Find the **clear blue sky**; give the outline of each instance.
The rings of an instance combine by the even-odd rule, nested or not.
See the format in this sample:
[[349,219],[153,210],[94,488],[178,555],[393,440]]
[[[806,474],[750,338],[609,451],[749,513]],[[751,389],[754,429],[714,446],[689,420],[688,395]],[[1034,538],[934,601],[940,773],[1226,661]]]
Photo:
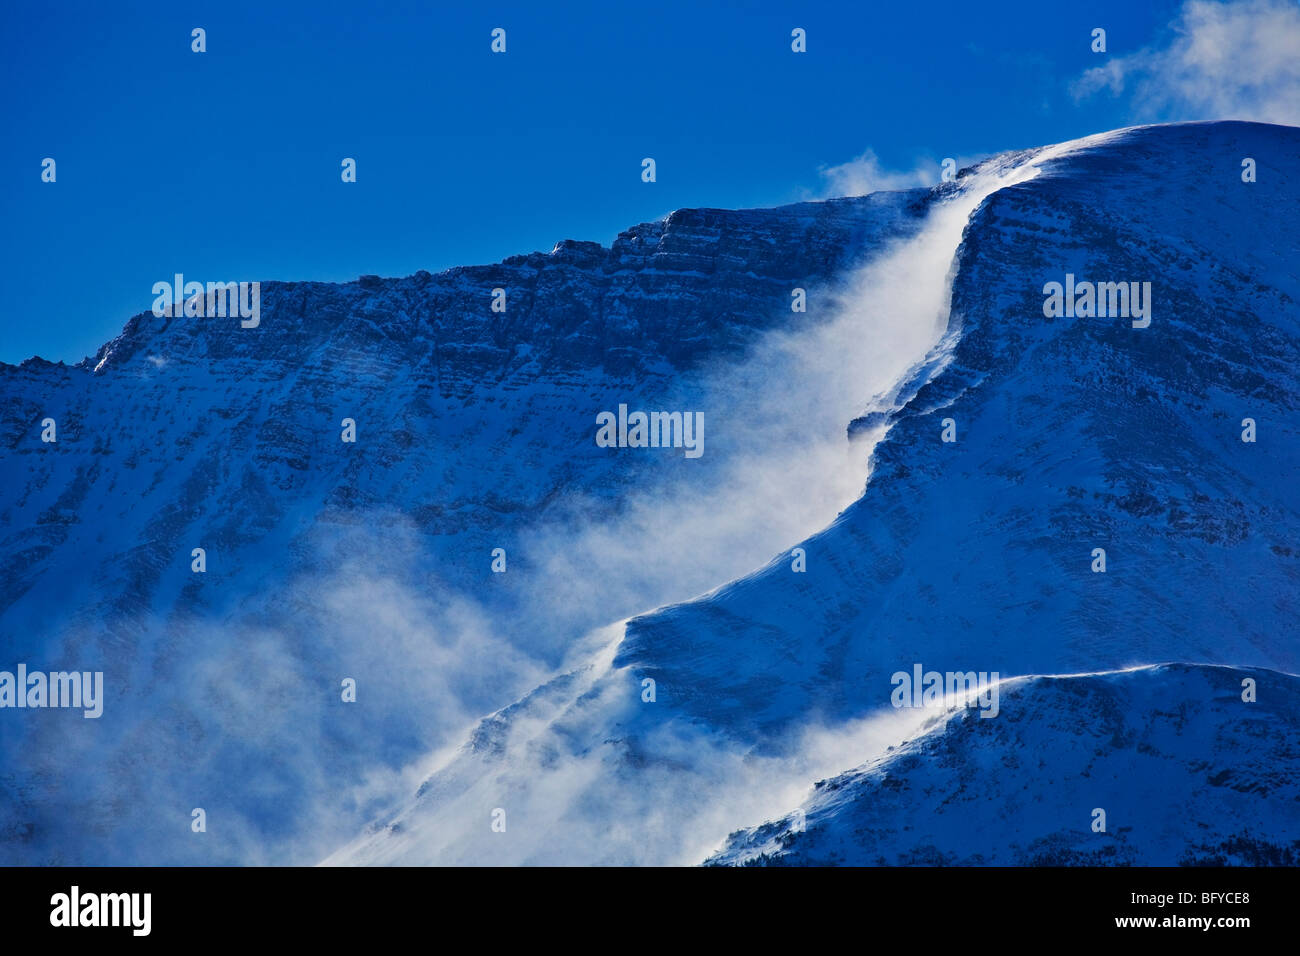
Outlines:
[[[1068,85],[1099,59],[1089,48],[1092,27],[1107,28],[1109,55],[1123,55],[1156,41],[1179,10],[1175,2],[829,3],[622,2],[498,4],[421,2],[27,3],[9,7],[0,41],[3,141],[0,151],[0,213],[5,309],[0,318],[0,362],[33,356],[75,362],[118,333],[128,317],[152,306],[151,285],[179,271],[195,280],[351,279],[361,274],[401,275],[551,248],[561,237],[609,241],[622,229],[683,206],[772,206],[823,193],[819,167],[844,163],[871,147],[885,166],[911,170],[920,159],[973,156],[1067,139],[1135,122],[1126,99],[1101,95],[1076,104]],[[340,182],[344,156],[358,159],[358,183]],[[506,28],[508,53],[492,55],[489,32]],[[206,28],[208,52],[190,52],[192,27]],[[807,30],[808,53],[791,53],[790,30]],[[658,182],[641,183],[641,158],[657,160]],[[44,157],[57,161],[57,183],[40,182]]]

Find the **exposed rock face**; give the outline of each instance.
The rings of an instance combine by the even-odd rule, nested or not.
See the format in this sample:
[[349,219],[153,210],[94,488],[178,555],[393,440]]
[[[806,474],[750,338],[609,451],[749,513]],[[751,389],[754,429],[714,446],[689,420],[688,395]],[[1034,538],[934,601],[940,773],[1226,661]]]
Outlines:
[[[445,537],[484,528],[500,534],[511,512],[536,511],[568,488],[599,488],[611,480],[610,457],[592,443],[594,413],[635,396],[654,401],[700,363],[741,350],[759,332],[789,319],[792,287],[824,287],[882,243],[913,232],[927,202],[922,191],[758,210],[682,210],[622,233],[609,249],[590,242],[561,241],[551,253],[512,257],[501,264],[342,284],[263,282],[260,327],[242,330],[237,319],[137,316],[95,356],[71,368],[32,359],[18,367],[0,365],[0,427],[5,449],[0,569],[7,626],[22,631],[87,602],[114,604],[122,614],[168,609],[154,604],[166,562],[188,558],[189,541],[218,534],[229,560],[208,581],[236,572],[240,548],[266,562],[263,543],[274,531],[292,540],[317,520],[347,521],[347,514],[382,505],[409,517],[424,533]],[[355,418],[364,439],[342,456],[338,430],[343,416]],[[58,445],[41,444],[39,422],[48,415],[58,422]],[[492,289],[506,290],[506,312],[491,311]],[[83,575],[95,583],[82,597],[69,592]],[[15,606],[34,587],[32,613]],[[71,573],[89,567],[107,569],[105,576]],[[113,533],[105,537],[93,522],[111,522]]]

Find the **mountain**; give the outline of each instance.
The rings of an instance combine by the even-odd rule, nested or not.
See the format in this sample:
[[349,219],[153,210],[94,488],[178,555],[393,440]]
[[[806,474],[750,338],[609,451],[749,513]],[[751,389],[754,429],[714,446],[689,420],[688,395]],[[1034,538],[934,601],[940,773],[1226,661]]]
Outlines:
[[[0,710],[0,862],[666,863],[725,862],[1028,862],[1279,861],[1295,837],[1286,779],[1300,768],[1278,740],[1297,668],[1296,427],[1300,281],[1300,130],[1253,123],[1143,127],[993,158],[932,189],[748,211],[684,210],[621,234],[610,247],[574,242],[492,266],[344,284],[262,283],[260,324],[141,315],[83,364],[0,366],[0,640],[15,663],[106,672],[105,716]],[[893,674],[915,666],[1012,677],[997,719],[962,710],[936,730],[928,710],[890,707]],[[596,416],[620,407],[701,413],[705,453],[598,446]],[[1149,317],[1049,315],[1047,283],[1150,283]],[[980,790],[962,773],[1060,745],[1050,775],[1006,775]],[[1180,826],[1155,833],[1152,781],[1176,766]],[[944,800],[978,803],[970,819],[1001,819],[1000,838],[950,826]],[[1064,779],[1082,766],[1115,775],[1099,798]],[[806,802],[808,831],[787,842],[771,824]],[[1258,676],[1260,701],[1233,703],[1229,675]],[[1093,842],[1087,812],[1110,801],[1111,837]],[[1187,710],[1201,737],[1185,735],[1151,703]],[[1278,762],[1268,783],[1235,787],[1263,759]],[[919,799],[881,801],[897,779]],[[57,420],[58,443],[40,441],[44,418]],[[1242,158],[1257,161],[1258,182],[1242,182]],[[191,571],[192,548],[206,548],[207,571]],[[190,830],[194,807],[207,811],[207,833]],[[340,441],[343,418],[356,421],[357,442]],[[1089,720],[1123,728],[1096,740]],[[356,680],[356,703],[340,699],[344,679]]]
[[[965,178],[961,193],[979,200],[941,262],[952,284],[946,333],[898,386],[851,422],[850,431],[880,430],[865,491],[823,529],[800,541],[806,572],[792,549],[704,596],[633,618],[612,633],[605,654],[484,721],[461,752],[442,762],[401,812],[333,857],[330,862],[692,862],[709,857],[728,821],[785,819],[826,767],[853,768],[922,732],[924,711],[891,711],[892,674],[914,668],[1016,675],[1094,672],[1171,661],[1296,670],[1296,472],[1297,224],[1291,215],[1300,167],[1300,132],[1288,128],[1228,123],[1141,128],[994,160]],[[1189,832],[1177,853],[1156,839],[1128,838],[1123,854],[1077,856],[1076,862],[1185,860],[1255,833],[1281,804],[1248,791],[1215,820],[1217,833]],[[1134,328],[1134,318],[1046,316],[1045,285],[1079,281],[1152,283],[1150,325]],[[837,863],[934,859],[929,843],[908,842],[910,806],[897,803],[887,825],[904,834],[883,853],[861,849],[828,814],[826,839],[846,845]],[[940,200],[925,231],[866,270],[890,273],[919,248],[932,261],[949,235]],[[1051,834],[1027,818],[1025,844],[1070,845],[1081,818],[1063,812]],[[1144,751],[1120,784],[1147,795],[1164,768]],[[939,844],[944,859],[993,858],[981,836]],[[1220,749],[1238,748],[1237,767],[1264,759],[1257,736],[1228,736]],[[515,809],[528,832],[492,834],[488,808]],[[1246,155],[1270,168],[1268,191],[1240,179]],[[1053,802],[1053,781],[1033,779],[1032,800]],[[1284,849],[1295,828],[1285,813],[1276,820]],[[1244,418],[1256,422],[1256,442],[1242,442]],[[1014,843],[1020,821],[1010,818],[1001,834]],[[737,834],[724,861],[741,858]],[[654,703],[637,695],[653,679]],[[942,441],[949,418],[957,441]]]
[[[935,718],[930,728],[867,765],[816,784],[798,826],[795,817],[734,833],[711,865],[1156,865],[1160,866],[1295,865],[1300,861],[1300,779],[1295,772],[1299,755],[1300,678],[1264,670],[1173,664],[1091,675],[1015,678],[1002,688],[998,719],[982,719],[976,709],[961,707]],[[1255,681],[1258,701],[1243,702],[1243,680]],[[1098,809],[1104,811],[1104,829],[1094,829]]]
[[[929,198],[920,190],[766,210],[681,210],[624,232],[610,246],[569,241],[501,264],[339,284],[262,282],[257,328],[243,328],[237,319],[136,316],[121,335],[75,367],[35,360],[0,368],[0,670],[103,670],[107,692],[101,719],[0,708],[0,862],[37,863],[311,861],[366,822],[374,779],[387,780],[550,674],[581,635],[644,606],[645,581],[622,581],[586,594],[585,558],[567,528],[600,523],[624,506],[624,492],[688,472],[699,485],[714,474],[728,431],[710,417],[705,456],[687,462],[678,449],[618,455],[593,443],[597,413],[632,406],[675,409],[693,404],[708,367],[744,351],[761,333],[814,312],[842,274],[884,243],[916,232]],[[201,806],[214,822],[201,841],[190,832],[191,810]],[[791,311],[792,289],[802,288],[814,304],[799,316]],[[341,681],[359,683],[356,707],[341,706]],[[356,421],[357,442],[343,443],[342,419]],[[494,549],[505,550],[507,574],[492,573]],[[192,572],[193,548],[206,550],[206,572]],[[505,289],[505,312],[492,311],[493,289]],[[47,417],[58,441],[41,440]]]
[[[890,674],[913,664],[1016,675],[1092,671],[1173,660],[1300,670],[1300,551],[1296,550],[1300,341],[1300,236],[1293,208],[1300,182],[1300,134],[1291,128],[1227,123],[1132,129],[1048,163],[1040,177],[993,192],[972,219],[956,255],[952,302],[954,342],[941,375],[927,369],[875,452],[869,487],[833,525],[807,541],[808,573],[796,579],[784,557],[705,599],[631,621],[617,661],[671,685],[682,709],[754,743],[811,709],[845,718],[886,702]],[[1151,326],[1135,329],[1130,318],[1045,318],[1043,286],[1071,275],[1096,282],[1152,282]],[[745,672],[720,683],[717,662],[744,647]],[[1270,182],[1242,183],[1242,156],[1268,165]],[[760,694],[747,676],[780,672],[780,693]],[[1092,572],[1096,547],[1106,550],[1106,573]],[[1256,422],[1256,442],[1241,441],[1246,417]],[[954,420],[956,442],[942,442],[944,418]]]

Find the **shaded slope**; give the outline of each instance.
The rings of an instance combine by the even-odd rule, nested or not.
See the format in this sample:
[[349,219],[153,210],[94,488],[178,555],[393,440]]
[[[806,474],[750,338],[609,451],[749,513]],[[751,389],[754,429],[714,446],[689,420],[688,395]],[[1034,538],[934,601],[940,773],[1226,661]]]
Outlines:
[[[716,865],[1298,865],[1300,853],[1300,678],[1263,670],[1172,664],[1104,674],[1016,679],[1002,685],[1000,716],[984,720],[975,709],[960,708],[932,721],[936,726],[866,766],[819,782],[803,806],[805,830],[798,832],[795,817],[735,833],[709,862]],[[1242,702],[1243,679],[1256,681],[1257,702]],[[1105,810],[1105,832],[1094,832],[1094,809]]]

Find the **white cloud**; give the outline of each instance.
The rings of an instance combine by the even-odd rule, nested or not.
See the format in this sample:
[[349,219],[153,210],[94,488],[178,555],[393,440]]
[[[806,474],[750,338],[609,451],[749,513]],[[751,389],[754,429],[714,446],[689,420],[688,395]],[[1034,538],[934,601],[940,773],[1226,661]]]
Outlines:
[[1113,95],[1130,94],[1138,119],[1171,121],[1241,119],[1300,126],[1300,5],[1284,0],[1248,0],[1236,4],[1189,0],[1170,26],[1175,36],[1167,46],[1146,48],[1134,54],[1111,59],[1105,65],[1086,71],[1071,87],[1076,100],[1104,89]]
[[902,172],[885,169],[872,149],[867,149],[862,154],[844,163],[819,169],[819,173],[826,181],[825,197],[861,196],[876,191],[891,191],[933,186],[939,181],[940,168],[936,162],[920,163],[910,172]]

